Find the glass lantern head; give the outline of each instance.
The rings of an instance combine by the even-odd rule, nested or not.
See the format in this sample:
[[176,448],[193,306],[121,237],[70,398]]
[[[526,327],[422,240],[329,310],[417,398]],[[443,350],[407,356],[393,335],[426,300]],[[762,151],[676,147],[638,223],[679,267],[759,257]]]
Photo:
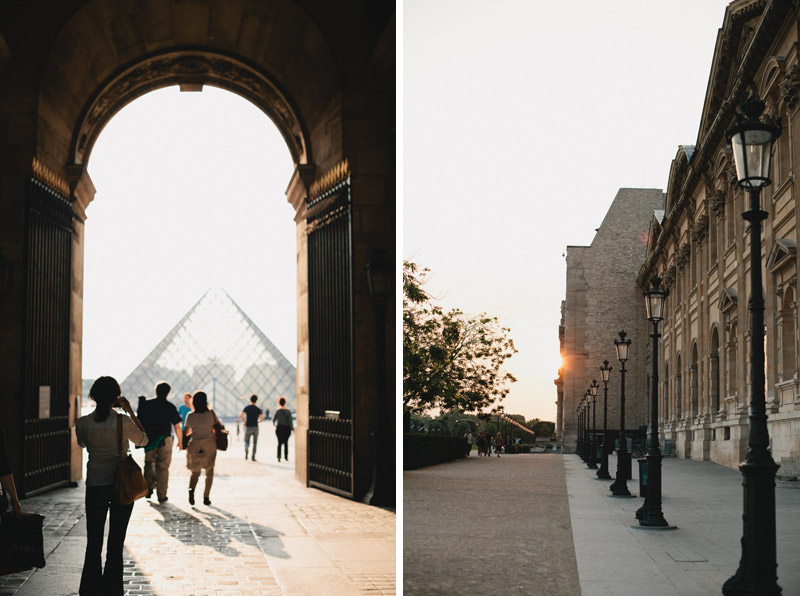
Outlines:
[[627,361],[628,357],[628,349],[631,343],[631,339],[626,339],[626,333],[624,330],[619,333],[619,339],[615,339],[614,342],[617,354],[617,359],[621,362]]
[[781,134],[780,126],[773,125],[759,120],[765,106],[764,101],[752,95],[740,105],[740,111],[745,117],[739,116],[736,124],[728,130],[727,135],[732,147],[738,182],[740,186],[747,188],[759,188],[770,184],[770,169],[774,142]]

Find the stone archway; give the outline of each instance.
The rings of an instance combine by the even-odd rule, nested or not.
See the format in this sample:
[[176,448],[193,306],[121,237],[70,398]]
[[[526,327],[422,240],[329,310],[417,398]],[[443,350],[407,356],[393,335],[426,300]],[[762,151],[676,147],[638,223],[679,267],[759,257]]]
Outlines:
[[[298,282],[298,430],[308,429],[309,359],[308,277],[307,210],[309,202],[345,180],[352,203],[347,254],[350,351],[352,355],[351,410],[359,412],[360,423],[351,429],[352,496],[359,498],[367,491],[376,464],[370,432],[376,427],[376,396],[391,395],[391,387],[378,387],[375,362],[375,321],[363,269],[376,252],[394,255],[394,6],[387,1],[367,9],[359,2],[347,2],[335,8],[303,6],[290,0],[224,2],[205,0],[194,2],[122,3],[88,0],[46,14],[33,1],[18,9],[0,30],[3,52],[0,92],[14,98],[0,113],[4,125],[14,121],[15,152],[1,155],[5,196],[16,197],[3,205],[9,218],[0,227],[6,256],[17,279],[29,279],[32,270],[46,269],[55,277],[40,280],[40,295],[50,295],[52,287],[70,293],[68,312],[62,312],[54,337],[68,333],[68,381],[41,368],[28,374],[25,363],[51,360],[38,329],[46,325],[28,281],[14,284],[0,319],[25,321],[0,337],[0,343],[12,356],[1,371],[5,383],[22,372],[23,381],[5,384],[16,388],[10,405],[0,407],[15,423],[9,433],[12,458],[26,471],[32,463],[33,434],[47,432],[31,403],[41,397],[41,387],[52,387],[59,420],[75,421],[74,396],[80,394],[82,295],[83,220],[95,191],[86,169],[93,145],[104,125],[126,104],[153,89],[174,85],[191,92],[210,84],[237,93],[261,108],[276,123],[293,157],[296,171],[287,185],[287,198],[296,211]],[[47,240],[37,249],[30,225],[32,195],[39,202],[54,201],[72,214],[62,213],[59,225],[71,227],[71,246],[59,248],[60,262],[40,265],[52,257]],[[305,435],[298,433],[297,475],[307,479]],[[387,364],[394,362],[393,327],[390,320],[386,328]],[[40,210],[42,225],[50,225],[47,205]],[[72,479],[76,474],[77,449],[73,440]],[[25,55],[25,44],[38,50]],[[16,340],[23,349],[10,349]],[[63,354],[55,359],[63,366]]]

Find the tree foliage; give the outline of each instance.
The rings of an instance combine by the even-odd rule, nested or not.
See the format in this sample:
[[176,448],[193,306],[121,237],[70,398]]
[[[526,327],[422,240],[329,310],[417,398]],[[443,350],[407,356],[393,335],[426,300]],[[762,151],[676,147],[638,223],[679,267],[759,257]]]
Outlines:
[[516,381],[513,375],[501,369],[503,362],[517,352],[509,336],[510,329],[501,326],[497,318],[485,314],[469,315],[458,309],[445,310],[433,303],[433,298],[423,288],[430,270],[418,268],[416,264],[405,261],[403,273],[403,381],[404,405],[412,411],[419,412],[434,408],[446,410],[478,411],[501,401],[509,391],[508,385]]

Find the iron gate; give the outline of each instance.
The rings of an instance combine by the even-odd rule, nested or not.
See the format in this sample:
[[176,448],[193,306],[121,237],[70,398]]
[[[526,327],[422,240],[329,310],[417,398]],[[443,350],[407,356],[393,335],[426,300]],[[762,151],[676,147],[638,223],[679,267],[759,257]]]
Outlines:
[[30,179],[26,191],[25,293],[24,402],[23,494],[29,495],[69,482],[70,470],[71,435],[69,425],[69,386],[72,241],[72,209],[68,199],[36,179]]
[[309,343],[309,424],[307,445],[308,485],[353,498],[354,494],[353,469],[353,327],[350,180],[348,174],[344,178],[318,193],[307,202],[307,216]]

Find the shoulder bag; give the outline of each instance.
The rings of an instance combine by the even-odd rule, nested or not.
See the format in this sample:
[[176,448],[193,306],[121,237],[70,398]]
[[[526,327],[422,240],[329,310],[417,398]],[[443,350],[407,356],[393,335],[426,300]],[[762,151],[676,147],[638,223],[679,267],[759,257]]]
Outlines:
[[117,426],[118,448],[119,461],[115,476],[114,486],[116,498],[120,504],[125,505],[132,503],[147,494],[148,488],[141,469],[130,454],[127,453],[127,449],[123,450],[122,423],[122,416],[117,414]]
[[0,515],[0,576],[16,573],[35,567],[41,568],[45,566],[43,539],[43,526],[44,516],[33,513],[21,513],[7,512]]
[[228,437],[229,433],[224,427],[217,417],[215,412],[211,411],[214,413],[215,421],[213,429],[214,429],[215,438],[217,450],[222,451],[226,451],[228,447]]

